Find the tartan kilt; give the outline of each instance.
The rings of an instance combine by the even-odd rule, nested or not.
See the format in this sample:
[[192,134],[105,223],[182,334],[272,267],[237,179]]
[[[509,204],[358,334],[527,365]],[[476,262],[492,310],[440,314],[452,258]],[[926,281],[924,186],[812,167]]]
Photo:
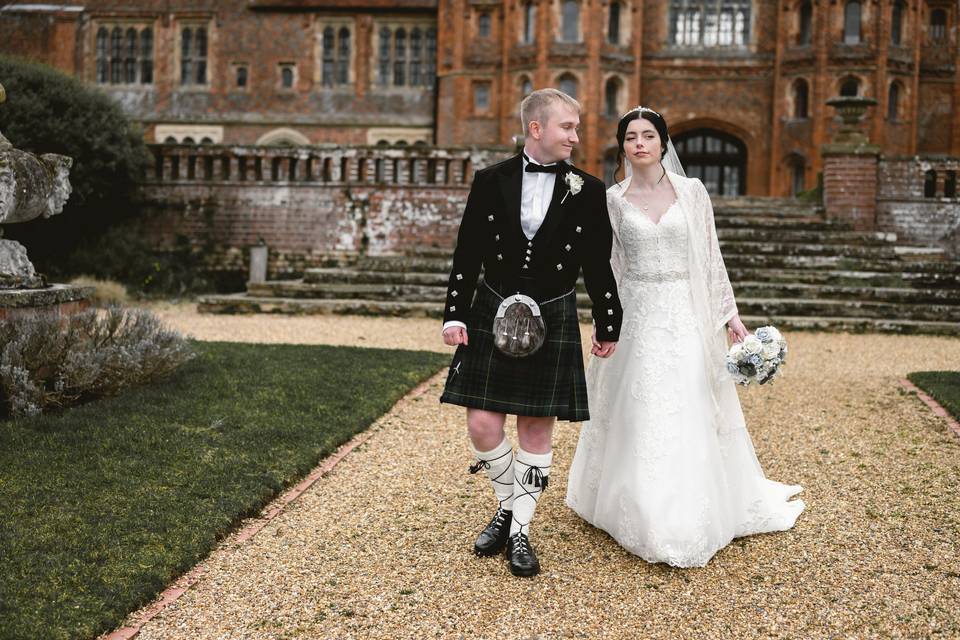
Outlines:
[[575,293],[570,293],[560,298],[539,305],[546,329],[545,342],[537,352],[524,358],[512,358],[501,353],[494,345],[492,330],[493,320],[502,299],[482,282],[477,288],[468,322],[468,346],[459,345],[454,355],[440,402],[514,415],[541,417],[554,416],[561,420],[577,422],[589,419],[586,384]]

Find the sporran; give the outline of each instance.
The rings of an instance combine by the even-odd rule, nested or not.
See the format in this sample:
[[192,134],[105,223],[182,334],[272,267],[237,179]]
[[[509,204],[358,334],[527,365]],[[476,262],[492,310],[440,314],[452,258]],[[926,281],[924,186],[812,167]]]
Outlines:
[[545,340],[546,330],[539,306],[533,299],[517,292],[503,299],[493,320],[494,345],[502,354],[515,358],[522,358],[533,354],[541,348]]

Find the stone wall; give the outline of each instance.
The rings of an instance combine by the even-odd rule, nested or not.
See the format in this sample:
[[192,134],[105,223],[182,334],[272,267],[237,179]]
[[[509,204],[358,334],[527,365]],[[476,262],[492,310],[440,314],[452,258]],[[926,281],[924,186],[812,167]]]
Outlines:
[[473,172],[509,156],[510,149],[468,149],[347,147],[259,147],[152,145],[155,162],[144,188],[147,205],[145,215],[146,231],[162,250],[184,241],[203,254],[211,269],[246,272],[249,247],[262,239],[269,246],[268,277],[292,277],[337,255],[382,255],[453,246]]
[[880,160],[878,170],[878,187],[876,221],[879,230],[896,232],[901,241],[943,247],[955,255],[960,255],[960,198],[957,191],[956,183],[960,170],[960,158],[939,156],[921,156],[917,157],[885,157]]

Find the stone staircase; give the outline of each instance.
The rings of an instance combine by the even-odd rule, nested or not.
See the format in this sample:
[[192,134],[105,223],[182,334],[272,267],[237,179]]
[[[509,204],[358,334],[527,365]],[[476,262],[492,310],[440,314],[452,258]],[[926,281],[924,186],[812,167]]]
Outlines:
[[[872,331],[960,335],[960,261],[951,260],[939,249],[899,245],[894,234],[878,232],[855,232],[843,223],[825,220],[818,208],[791,200],[764,198],[717,199],[715,211],[721,246],[745,324],[750,328],[770,323],[785,329]],[[363,257],[331,261],[322,268],[306,270],[303,279],[250,283],[245,294],[207,296],[199,302],[200,311],[220,313],[278,312],[295,314],[318,313],[441,317],[450,265],[449,253],[418,252],[403,256]],[[582,318],[589,320],[589,301],[580,283],[579,297]]]

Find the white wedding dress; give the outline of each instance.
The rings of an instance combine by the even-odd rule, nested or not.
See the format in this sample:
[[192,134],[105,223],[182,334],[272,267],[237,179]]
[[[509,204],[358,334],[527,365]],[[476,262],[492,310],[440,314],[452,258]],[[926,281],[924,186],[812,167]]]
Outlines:
[[[606,359],[591,357],[587,372],[590,421],[583,424],[569,479],[566,503],[579,515],[617,540],[624,548],[650,562],[664,562],[677,567],[703,566],[735,537],[792,528],[805,503],[788,499],[802,490],[799,485],[784,485],[765,478],[745,426],[721,432],[713,426],[711,398],[689,280],[688,228],[682,199],[673,204],[657,224],[613,189],[608,200],[612,225],[623,256],[618,288],[625,312],[620,338],[614,355]],[[733,382],[727,379],[719,402],[735,424],[743,425],[742,413]],[[679,188],[684,179],[671,176]]]

